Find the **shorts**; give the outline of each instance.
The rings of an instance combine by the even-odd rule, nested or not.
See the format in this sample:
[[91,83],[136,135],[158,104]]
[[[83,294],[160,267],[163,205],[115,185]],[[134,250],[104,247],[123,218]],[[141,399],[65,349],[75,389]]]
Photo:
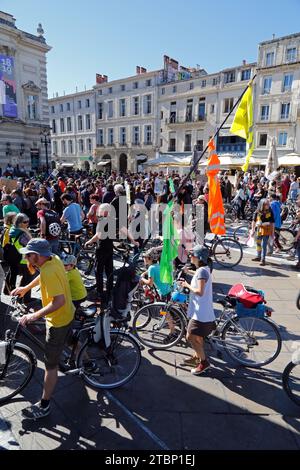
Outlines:
[[45,361],[45,366],[47,370],[55,369],[59,365],[61,354],[72,326],[73,320],[72,322],[65,326],[61,327],[50,327],[46,326],[46,339],[44,359]]
[[216,324],[214,321],[210,322],[201,322],[197,320],[191,319],[188,324],[187,332],[189,335],[193,335],[202,337],[206,337],[210,335],[210,333],[216,329]]

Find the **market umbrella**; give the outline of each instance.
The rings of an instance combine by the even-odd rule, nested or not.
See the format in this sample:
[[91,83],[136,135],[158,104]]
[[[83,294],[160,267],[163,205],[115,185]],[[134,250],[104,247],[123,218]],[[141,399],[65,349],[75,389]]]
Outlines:
[[275,137],[272,138],[270,149],[269,152],[267,159],[265,172],[265,176],[267,176],[277,170],[279,166],[278,158],[277,154]]

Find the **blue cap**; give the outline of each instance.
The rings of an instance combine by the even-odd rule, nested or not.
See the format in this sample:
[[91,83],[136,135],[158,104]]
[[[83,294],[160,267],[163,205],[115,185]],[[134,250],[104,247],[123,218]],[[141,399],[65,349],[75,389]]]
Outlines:
[[199,245],[196,245],[191,251],[192,254],[197,258],[207,264],[209,256],[209,251],[207,247]]
[[44,239],[36,238],[34,238],[29,241],[26,247],[19,249],[20,253],[24,255],[32,253],[38,254],[38,255],[46,257],[50,257],[52,256],[51,247],[48,241]]

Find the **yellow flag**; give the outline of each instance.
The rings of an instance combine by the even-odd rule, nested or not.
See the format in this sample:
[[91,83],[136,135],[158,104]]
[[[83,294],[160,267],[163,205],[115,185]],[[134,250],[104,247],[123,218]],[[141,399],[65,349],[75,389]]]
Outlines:
[[234,118],[230,131],[231,133],[247,140],[247,154],[245,163],[242,168],[243,171],[247,171],[249,165],[250,159],[254,149],[253,121],[253,102],[252,83],[251,83],[245,93],[239,105]]

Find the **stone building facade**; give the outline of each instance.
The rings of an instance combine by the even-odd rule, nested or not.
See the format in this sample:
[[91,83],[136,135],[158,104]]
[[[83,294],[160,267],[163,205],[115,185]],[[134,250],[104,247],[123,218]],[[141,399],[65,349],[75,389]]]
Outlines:
[[47,75],[46,54],[50,51],[51,47],[47,45],[41,25],[37,28],[37,36],[23,31],[16,27],[15,18],[9,14],[0,11],[0,166],[3,172],[9,162],[14,166],[24,167],[27,171],[39,169],[46,164],[46,148],[41,142],[41,131],[49,129],[49,116],[47,82]]

